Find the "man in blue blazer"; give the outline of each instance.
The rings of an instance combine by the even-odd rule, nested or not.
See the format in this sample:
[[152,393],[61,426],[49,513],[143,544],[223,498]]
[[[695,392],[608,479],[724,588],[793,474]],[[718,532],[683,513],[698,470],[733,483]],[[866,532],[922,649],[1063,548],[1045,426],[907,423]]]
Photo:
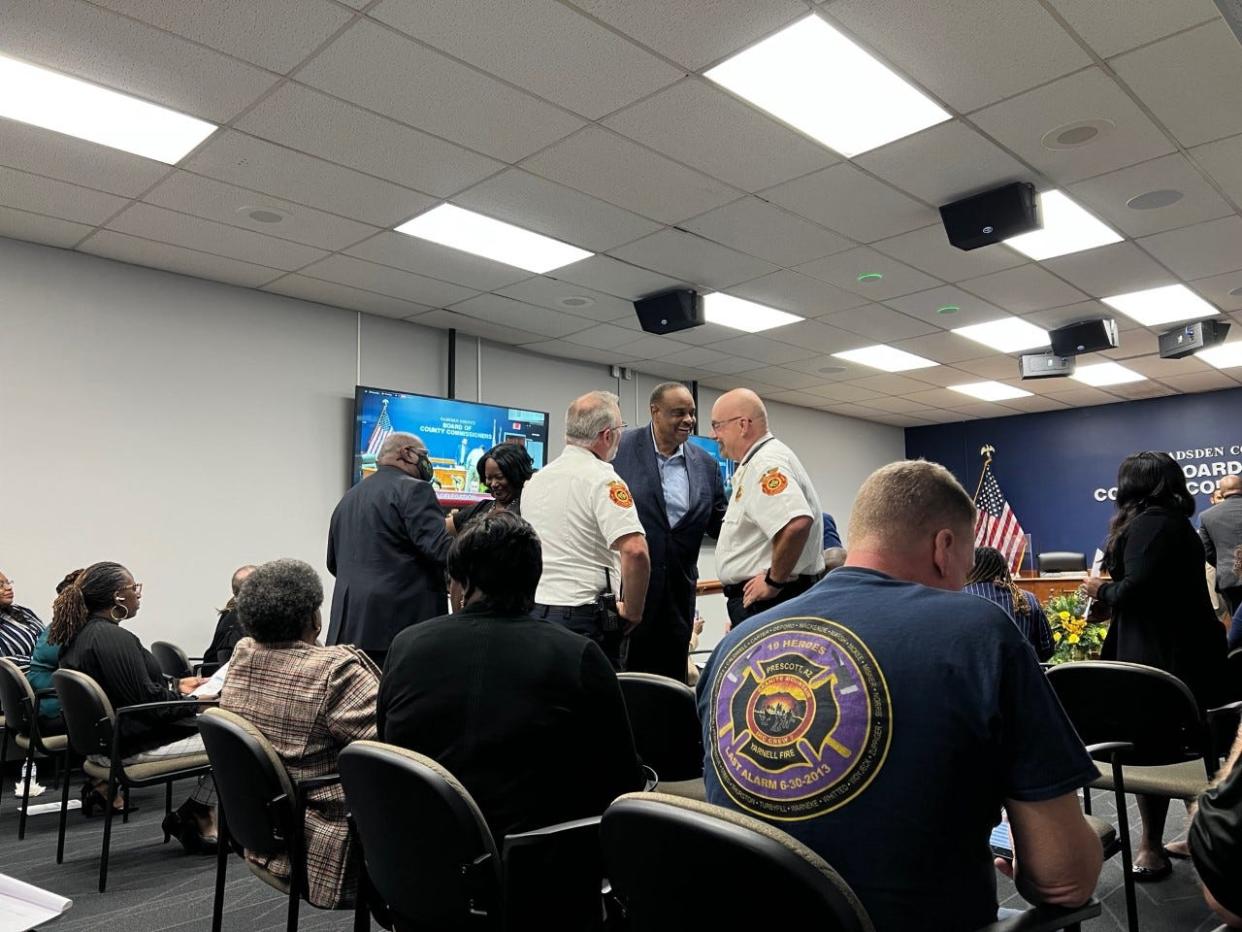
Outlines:
[[630,634],[626,670],[660,674],[685,682],[688,650],[694,616],[699,552],[704,536],[718,537],[727,504],[718,464],[708,452],[688,441],[697,420],[692,392],[682,383],[669,382],[656,386],[650,397],[651,424],[625,432],[612,466],[628,485],[646,536],[651,562],[651,576],[641,623]]

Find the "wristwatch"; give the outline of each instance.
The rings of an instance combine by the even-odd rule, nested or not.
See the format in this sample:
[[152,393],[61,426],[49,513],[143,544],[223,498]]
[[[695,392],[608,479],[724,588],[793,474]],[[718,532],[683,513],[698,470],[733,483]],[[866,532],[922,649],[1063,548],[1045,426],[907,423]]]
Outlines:
[[783,582],[778,582],[772,579],[769,569],[765,570],[764,581],[770,587],[780,590],[788,586],[793,580],[787,580]]

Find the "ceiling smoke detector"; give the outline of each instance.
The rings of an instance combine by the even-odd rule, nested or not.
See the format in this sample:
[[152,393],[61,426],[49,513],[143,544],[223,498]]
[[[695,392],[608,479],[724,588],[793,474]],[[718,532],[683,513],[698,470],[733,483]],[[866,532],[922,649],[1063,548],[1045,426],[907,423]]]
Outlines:
[[591,306],[595,304],[595,299],[585,296],[568,296],[557,299],[557,303],[561,306],[568,308],[579,308]]
[[256,222],[267,224],[274,224],[283,222],[289,216],[286,212],[273,208],[267,207],[245,206],[238,209],[239,213]]
[[1041,139],[1041,143],[1045,148],[1053,150],[1064,150],[1076,148],[1093,142],[1116,127],[1112,121],[1104,119],[1093,119],[1061,125],[1045,133]]
[[1158,189],[1134,196],[1126,201],[1126,206],[1135,210],[1146,210],[1163,208],[1171,205],[1181,200],[1184,196],[1183,192],[1172,189]]

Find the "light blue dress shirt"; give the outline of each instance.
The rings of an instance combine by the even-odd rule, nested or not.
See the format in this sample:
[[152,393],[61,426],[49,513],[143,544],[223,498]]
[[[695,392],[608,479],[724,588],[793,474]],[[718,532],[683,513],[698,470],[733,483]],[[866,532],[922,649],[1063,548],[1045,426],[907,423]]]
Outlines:
[[667,516],[670,527],[675,527],[688,511],[690,493],[687,463],[683,443],[670,456],[664,456],[656,447],[657,464],[660,475]]

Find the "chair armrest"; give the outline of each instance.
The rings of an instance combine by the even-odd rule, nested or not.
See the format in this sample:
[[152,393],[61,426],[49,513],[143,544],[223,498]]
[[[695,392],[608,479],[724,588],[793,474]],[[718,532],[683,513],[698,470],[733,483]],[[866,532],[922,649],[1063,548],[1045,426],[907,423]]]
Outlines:
[[218,703],[217,699],[188,698],[183,700],[172,700],[137,704],[114,709],[119,720],[121,716],[138,712],[148,711],[179,706],[199,706]]
[[1031,908],[1016,916],[988,924],[976,932],[1053,932],[1101,915],[1102,907],[1097,899],[1092,898],[1081,907],[1069,908],[1044,905]]
[[340,776],[336,773],[329,774],[295,781],[295,788],[300,794],[340,783]]
[[550,836],[571,833],[584,832],[591,828],[598,830],[601,816],[593,816],[554,824],[519,833],[504,836],[502,846],[503,850],[530,844],[535,844]]
[[1206,710],[1206,714],[1209,720],[1221,714],[1242,714],[1242,700],[1238,700],[1218,707],[1211,708]]
[[35,695],[37,699],[56,698],[57,696],[55,689],[43,689],[35,691]]
[[1133,751],[1134,745],[1129,742],[1101,742],[1086,746],[1086,750],[1093,759],[1098,755],[1105,756],[1111,760],[1118,752],[1125,751]]

